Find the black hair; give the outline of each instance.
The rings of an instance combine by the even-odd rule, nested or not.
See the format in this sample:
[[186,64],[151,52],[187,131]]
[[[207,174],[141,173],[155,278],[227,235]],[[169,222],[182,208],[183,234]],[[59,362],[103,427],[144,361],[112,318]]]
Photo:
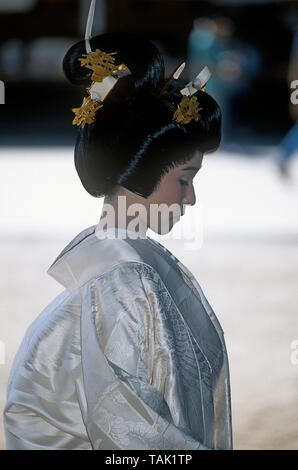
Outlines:
[[[107,53],[118,52],[113,56],[116,64],[124,63],[133,74],[121,78],[106,98],[102,107],[96,112],[96,122],[79,127],[75,149],[75,167],[82,183],[87,192],[96,197],[112,194],[120,185],[144,197],[148,197],[157,187],[163,175],[171,168],[191,159],[197,151],[208,153],[217,150],[221,139],[221,111],[215,100],[207,93],[200,90],[196,92],[199,103],[201,118],[197,121],[193,120],[187,124],[180,124],[173,120],[173,112],[167,104],[171,103],[176,108],[182,97],[180,90],[187,84],[185,80],[172,80],[163,95],[159,95],[166,81],[164,61],[157,47],[150,41],[136,33],[108,33],[91,38],[90,42],[92,51],[99,49]],[[92,71],[82,66],[78,60],[85,52],[85,41],[81,41],[71,47],[65,56],[63,62],[64,73],[71,83],[85,87],[90,86]]]

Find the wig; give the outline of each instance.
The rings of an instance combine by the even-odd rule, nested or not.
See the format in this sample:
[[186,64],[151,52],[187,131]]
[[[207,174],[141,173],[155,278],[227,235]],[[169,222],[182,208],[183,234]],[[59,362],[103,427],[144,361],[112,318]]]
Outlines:
[[[126,64],[132,73],[120,79],[103,103],[103,107],[96,112],[96,122],[79,128],[75,148],[75,166],[81,182],[88,193],[96,197],[115,194],[120,185],[146,198],[156,189],[163,176],[169,169],[186,162],[193,157],[196,152],[209,153],[217,149],[221,139],[221,111],[215,100],[207,93],[200,90],[195,93],[199,102],[201,118],[197,121],[193,120],[187,124],[180,124],[173,120],[173,111],[166,105],[166,100],[176,107],[182,97],[180,90],[187,84],[185,80],[173,80],[161,96],[160,92],[166,82],[164,62],[159,50],[152,42],[137,34],[120,32],[108,33],[91,38],[90,42],[92,50],[99,49],[109,53],[117,51],[116,62]],[[64,57],[63,64],[64,73],[71,83],[85,88],[90,86],[92,71],[82,66],[78,60],[85,52],[85,41],[81,41],[71,47]]]

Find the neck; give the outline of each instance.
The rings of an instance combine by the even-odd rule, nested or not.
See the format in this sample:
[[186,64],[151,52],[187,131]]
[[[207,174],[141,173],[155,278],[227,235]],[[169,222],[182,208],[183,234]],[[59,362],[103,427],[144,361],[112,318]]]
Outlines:
[[142,237],[146,237],[146,233],[148,228],[147,224],[138,216],[129,216],[127,213],[126,200],[126,196],[122,197],[120,201],[117,197],[117,201],[105,198],[103,207],[101,215],[97,229],[97,231],[109,233],[117,231],[122,234],[124,233],[136,235]]

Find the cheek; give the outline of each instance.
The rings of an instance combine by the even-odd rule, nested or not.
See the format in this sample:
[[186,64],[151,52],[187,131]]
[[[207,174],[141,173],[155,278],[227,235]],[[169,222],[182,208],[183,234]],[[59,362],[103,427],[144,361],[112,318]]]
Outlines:
[[183,190],[183,189],[177,178],[177,177],[171,177],[167,178],[166,178],[161,186],[162,190],[162,194],[161,195],[164,201],[169,203],[176,202],[180,202],[178,201],[182,198]]
[[160,204],[165,203],[169,205],[176,203],[181,204],[183,198],[186,192],[178,180],[177,176],[170,175],[166,175],[161,182],[159,186],[153,194],[149,198],[149,204]]
[[158,203],[159,201],[160,205],[161,203],[165,203],[169,205],[173,204],[174,203],[179,203],[182,199],[183,196],[179,187],[175,187],[173,186],[162,192],[164,193],[160,195]]

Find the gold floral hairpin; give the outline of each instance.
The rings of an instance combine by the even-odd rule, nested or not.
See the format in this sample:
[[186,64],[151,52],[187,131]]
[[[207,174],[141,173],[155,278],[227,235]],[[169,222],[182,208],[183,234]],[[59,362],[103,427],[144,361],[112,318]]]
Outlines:
[[75,124],[84,128],[86,124],[90,124],[94,123],[96,119],[95,118],[96,113],[103,105],[96,101],[97,100],[92,100],[90,96],[88,97],[83,99],[83,103],[81,107],[79,108],[75,108],[72,110],[76,115],[76,116],[73,121],[74,126]]
[[91,40],[96,4],[96,0],[91,0],[86,27],[85,38],[85,48],[87,53],[78,59],[82,66],[92,71],[92,83],[91,87],[87,89],[89,96],[84,98],[81,107],[72,109],[76,116],[73,121],[73,124],[84,128],[86,124],[91,124],[95,122],[96,118],[96,114],[99,109],[103,107],[103,102],[117,83],[119,79],[132,73],[124,63],[116,65],[114,56],[117,52],[108,53],[98,49],[92,51],[90,40]]
[[91,78],[93,82],[88,91],[89,96],[83,99],[83,103],[81,107],[72,109],[76,116],[73,121],[73,124],[84,128],[86,124],[91,124],[95,122],[96,112],[103,106],[103,102],[114,87],[120,78],[132,73],[125,64],[116,65],[113,55],[118,53],[117,52],[107,53],[98,49],[94,53],[92,51],[78,59],[81,63],[81,66],[89,69],[93,71]]
[[[206,93],[206,88],[205,86],[211,75],[209,68],[206,65],[199,74],[180,91],[183,96],[176,109],[172,104],[167,102],[168,107],[173,111],[173,120],[181,124],[187,124],[193,120],[198,121],[201,117],[200,112],[203,108],[199,108],[199,103],[197,97],[193,95],[200,89]],[[185,63],[182,63],[175,71],[170,78],[166,83],[160,94],[162,95],[168,85],[173,78],[177,79],[180,75],[183,69],[184,69]]]
[[82,58],[77,59],[81,62],[81,65],[93,71],[93,73],[91,77],[92,81],[96,81],[100,82],[106,77],[112,74],[112,73],[118,69],[115,65],[115,58],[111,56],[116,53],[112,53],[109,54],[102,51],[97,48],[95,52],[91,52],[87,54],[83,54]]
[[183,124],[187,124],[193,120],[198,121],[202,116],[198,113],[204,108],[199,108],[198,100],[196,96],[191,97],[187,96],[183,96],[173,116],[173,120],[179,123]]

